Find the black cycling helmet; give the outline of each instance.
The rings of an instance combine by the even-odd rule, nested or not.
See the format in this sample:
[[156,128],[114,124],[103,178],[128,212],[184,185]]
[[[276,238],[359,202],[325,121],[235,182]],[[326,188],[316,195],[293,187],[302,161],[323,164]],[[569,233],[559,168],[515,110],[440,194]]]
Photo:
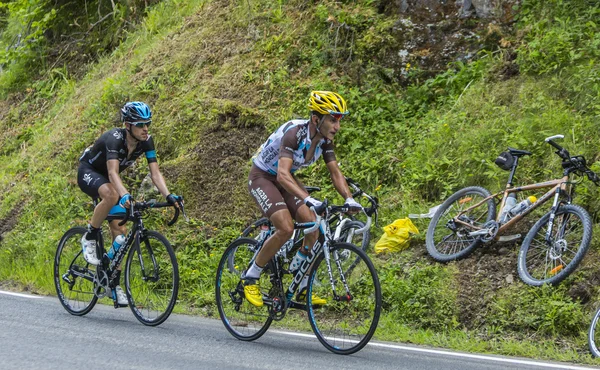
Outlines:
[[152,114],[150,109],[148,105],[142,102],[127,102],[121,109],[121,121],[134,124],[141,123],[151,123]]

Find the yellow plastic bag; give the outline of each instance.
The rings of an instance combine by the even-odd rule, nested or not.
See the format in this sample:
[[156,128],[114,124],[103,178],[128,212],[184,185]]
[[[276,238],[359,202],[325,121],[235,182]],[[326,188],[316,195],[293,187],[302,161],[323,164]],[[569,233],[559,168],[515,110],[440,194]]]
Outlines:
[[402,219],[398,219],[383,228],[385,232],[376,244],[375,247],[375,252],[378,254],[388,252],[398,252],[408,248],[409,244],[410,234],[418,234],[419,231],[409,218]]

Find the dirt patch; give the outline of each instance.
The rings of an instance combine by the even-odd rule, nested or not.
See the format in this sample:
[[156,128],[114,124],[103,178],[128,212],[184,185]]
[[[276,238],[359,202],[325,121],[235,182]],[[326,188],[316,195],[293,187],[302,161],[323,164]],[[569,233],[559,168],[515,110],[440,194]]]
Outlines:
[[251,219],[258,216],[258,210],[247,191],[247,178],[251,163],[250,158],[267,136],[264,126],[258,122],[239,119],[240,115],[233,112],[225,114],[220,114],[216,125],[206,129],[197,145],[187,158],[184,164],[164,169],[165,176],[175,181],[187,190],[185,195],[190,215],[213,225],[224,225],[228,220],[243,218]]
[[473,254],[467,258],[457,262],[459,273],[457,277],[458,283],[458,292],[459,320],[461,324],[470,329],[475,328],[486,322],[487,308],[494,300],[497,291],[514,283],[519,279],[516,268],[517,264],[518,244],[498,243],[477,248]]
[[18,219],[24,207],[24,203],[22,201],[12,209],[7,216],[0,220],[0,242],[3,240],[4,234],[8,233],[14,228],[18,221]]

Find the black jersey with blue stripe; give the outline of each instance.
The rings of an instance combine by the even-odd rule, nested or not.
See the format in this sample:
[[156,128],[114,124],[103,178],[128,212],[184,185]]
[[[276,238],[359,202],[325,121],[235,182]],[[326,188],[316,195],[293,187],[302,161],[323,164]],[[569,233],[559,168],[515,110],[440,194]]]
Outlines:
[[98,171],[106,176],[108,175],[107,162],[109,160],[115,159],[119,161],[119,173],[130,166],[144,153],[147,159],[148,163],[157,162],[154,143],[152,138],[149,134],[147,141],[139,141],[136,147],[132,154],[128,157],[128,152],[126,138],[127,133],[125,128],[115,128],[104,133],[100,137],[94,144],[86,149],[80,159],[81,162],[88,163]]

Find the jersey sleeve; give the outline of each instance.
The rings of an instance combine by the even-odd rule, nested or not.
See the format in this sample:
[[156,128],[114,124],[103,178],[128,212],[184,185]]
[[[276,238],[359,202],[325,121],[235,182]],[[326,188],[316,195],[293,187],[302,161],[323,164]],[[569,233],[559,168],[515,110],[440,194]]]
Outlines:
[[149,136],[147,140],[146,141],[142,143],[142,148],[145,154],[148,163],[150,163],[157,162],[156,153],[154,142],[152,136]]
[[297,135],[298,131],[298,127],[289,130],[282,136],[281,143],[279,154],[279,158],[288,158],[293,159],[294,152],[298,149],[299,145]]
[[122,137],[119,136],[120,132],[116,131],[111,132],[109,131],[105,136],[105,140],[104,140],[106,151],[106,160],[115,160],[113,159],[119,160],[119,151],[122,150]]
[[327,141],[322,145],[323,155],[323,159],[325,163],[326,163],[337,160],[334,151],[335,147],[332,141]]

